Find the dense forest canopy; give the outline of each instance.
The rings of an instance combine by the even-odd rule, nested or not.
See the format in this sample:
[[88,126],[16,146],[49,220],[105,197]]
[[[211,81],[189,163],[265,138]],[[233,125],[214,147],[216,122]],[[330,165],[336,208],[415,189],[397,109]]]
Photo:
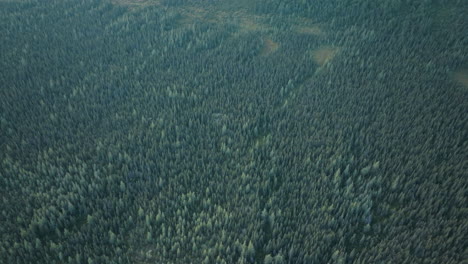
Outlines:
[[468,1],[417,0],[97,0],[0,0],[0,263],[64,263],[77,264],[120,263],[261,263],[270,264],[293,263],[462,263],[467,260],[468,214],[467,201],[468,167]]

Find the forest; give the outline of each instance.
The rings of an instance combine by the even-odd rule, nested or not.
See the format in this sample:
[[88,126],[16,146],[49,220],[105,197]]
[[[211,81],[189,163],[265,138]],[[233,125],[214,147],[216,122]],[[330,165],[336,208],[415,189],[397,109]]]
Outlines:
[[450,264],[467,263],[468,251],[468,1],[456,0],[43,0],[0,0],[0,263],[11,264],[199,264],[374,264]]

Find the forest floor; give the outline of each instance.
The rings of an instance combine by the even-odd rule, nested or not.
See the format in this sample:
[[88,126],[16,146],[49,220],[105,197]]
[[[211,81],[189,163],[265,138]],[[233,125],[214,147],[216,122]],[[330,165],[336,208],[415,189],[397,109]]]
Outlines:
[[265,37],[264,40],[264,45],[260,52],[261,57],[262,56],[265,56],[275,52],[279,47],[279,45],[278,43],[273,41],[271,38],[267,37]]
[[[252,33],[258,33],[263,36],[264,46],[261,50],[260,55],[264,56],[271,55],[281,47],[281,43],[275,41],[270,37],[271,33],[278,30],[272,24],[275,18],[265,15],[260,15],[252,13],[253,5],[251,1],[241,0],[234,3],[227,1],[223,1],[205,6],[195,5],[180,6],[172,7],[182,15],[178,25],[185,26],[192,25],[200,21],[215,24],[232,24],[239,28],[233,36]],[[291,25],[291,33],[314,35],[318,37],[324,37],[326,33],[322,26],[307,18],[280,18],[288,20],[287,24]],[[161,0],[111,0],[114,4],[128,6],[129,10],[133,10],[147,6],[161,5]],[[314,51],[312,55],[315,62],[321,66],[333,58],[338,50],[330,47],[325,47]]]
[[321,66],[325,65],[327,62],[334,58],[334,57],[338,52],[338,48],[330,46],[325,46],[320,48],[319,48],[311,52],[312,57],[315,63]]
[[308,34],[312,35],[321,36],[325,35],[325,33],[323,29],[318,25],[311,24],[313,25],[297,26],[296,28],[296,32],[302,34]]
[[144,7],[147,6],[158,5],[162,4],[160,2],[162,1],[158,0],[111,0],[112,3],[116,5],[119,5],[128,7],[129,10],[132,10]]
[[453,76],[454,79],[461,84],[466,88],[468,88],[468,69],[463,69],[454,73]]

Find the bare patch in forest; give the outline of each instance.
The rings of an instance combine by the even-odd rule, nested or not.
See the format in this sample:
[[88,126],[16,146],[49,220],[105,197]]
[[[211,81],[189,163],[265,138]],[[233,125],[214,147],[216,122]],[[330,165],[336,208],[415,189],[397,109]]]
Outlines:
[[338,48],[330,46],[325,46],[312,51],[311,54],[313,59],[315,63],[321,66],[325,65],[326,63],[335,57],[338,51]]
[[240,21],[239,26],[240,24],[241,31],[257,31],[261,29],[261,26],[252,19],[251,19],[247,17],[240,17]]
[[296,27],[296,32],[302,34],[308,34],[317,36],[321,36],[325,35],[325,32],[317,25],[312,25],[310,26],[304,26]]
[[251,153],[256,149],[260,148],[262,146],[270,144],[272,136],[268,133],[264,133],[260,135],[259,135],[255,141],[254,145],[249,149],[250,154]]
[[[182,16],[178,22],[179,25],[184,26],[192,25],[198,22],[201,22],[215,24],[230,24],[235,25],[238,29],[237,34],[241,34],[260,31],[267,31],[273,28],[265,23],[265,16],[250,14],[251,5],[251,1],[244,0],[235,4],[228,2],[205,6],[195,5],[187,5],[170,8],[178,13]],[[157,6],[162,5],[160,0],[111,0],[113,4],[125,6],[132,10],[149,6]]]
[[116,5],[126,6],[131,10],[147,6],[159,5],[160,4],[160,0],[151,0],[153,1],[147,0],[111,0],[112,3]]
[[254,31],[261,31],[267,29],[269,27],[258,21],[262,20],[262,17],[253,15],[247,13],[243,10],[232,11],[232,12],[221,10],[215,8],[207,9],[196,7],[189,7],[181,10],[181,12],[184,17],[181,23],[189,24],[194,22],[198,20],[210,23],[222,24],[231,23],[237,25],[239,28],[239,33],[244,33]]
[[216,22],[210,15],[208,11],[204,9],[192,7],[193,8],[188,8],[180,10],[182,17],[179,22],[181,24],[192,24],[197,21],[200,20],[204,20],[208,22]]
[[468,69],[463,69],[454,73],[453,78],[458,82],[464,86],[466,88],[468,88]]
[[463,23],[463,20],[457,18],[464,12],[460,8],[453,4],[446,3],[439,5],[433,7],[432,10],[427,12],[429,16],[433,19],[433,23],[432,28],[436,31],[445,31],[450,30],[452,34],[460,34],[462,37],[464,30],[462,29],[466,28],[466,23]]
[[257,31],[261,31],[269,29],[269,27],[259,22],[260,18],[259,17],[245,14],[243,14],[240,18],[240,27],[242,32]]
[[449,7],[445,7],[441,8],[437,8],[437,11],[435,12],[434,19],[436,23],[436,27],[437,26],[442,28],[447,26],[450,22],[450,18],[453,12],[453,9]]
[[275,52],[279,47],[279,44],[275,42],[269,38],[268,37],[263,39],[263,46],[260,52],[261,57],[262,56],[265,56]]

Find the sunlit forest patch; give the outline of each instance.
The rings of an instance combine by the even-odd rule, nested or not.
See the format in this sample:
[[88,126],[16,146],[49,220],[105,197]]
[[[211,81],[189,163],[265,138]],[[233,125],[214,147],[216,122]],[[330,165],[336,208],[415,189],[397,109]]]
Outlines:
[[338,52],[339,50],[338,48],[330,46],[325,46],[312,51],[311,52],[312,57],[314,61],[314,62],[321,66],[325,65],[328,62],[333,59]]

